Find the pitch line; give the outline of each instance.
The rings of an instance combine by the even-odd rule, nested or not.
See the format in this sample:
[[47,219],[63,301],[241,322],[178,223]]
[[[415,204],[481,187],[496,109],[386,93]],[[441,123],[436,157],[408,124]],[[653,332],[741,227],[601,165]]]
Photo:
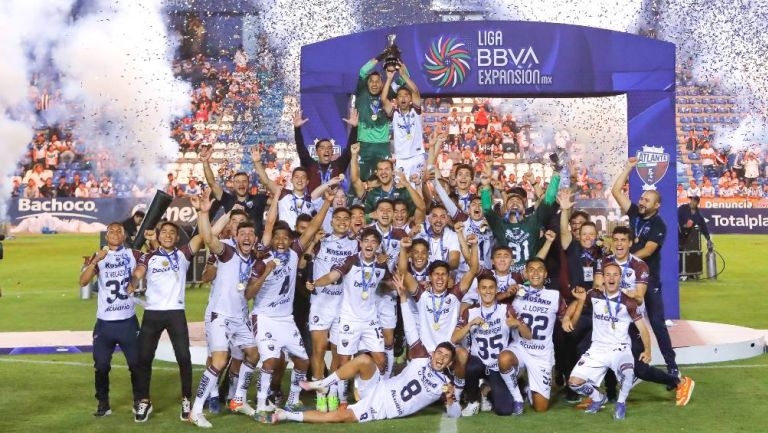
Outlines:
[[[79,367],[89,367],[94,368],[92,363],[65,361],[38,360],[18,359],[0,357],[0,363],[13,363],[26,364],[49,365],[74,366]],[[178,367],[153,366],[152,370],[169,371],[178,371]],[[128,369],[126,364],[113,364],[112,367],[119,367]],[[203,366],[193,366],[193,370],[202,370]]]

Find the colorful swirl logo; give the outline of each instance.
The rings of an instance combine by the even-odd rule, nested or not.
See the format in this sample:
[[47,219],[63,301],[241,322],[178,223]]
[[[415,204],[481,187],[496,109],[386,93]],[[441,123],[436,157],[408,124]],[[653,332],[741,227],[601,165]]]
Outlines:
[[469,62],[471,58],[469,52],[464,43],[453,37],[444,39],[441,35],[439,39],[433,42],[429,50],[425,55],[426,61],[424,65],[430,81],[441,87],[454,87],[458,84],[463,83],[470,69]]

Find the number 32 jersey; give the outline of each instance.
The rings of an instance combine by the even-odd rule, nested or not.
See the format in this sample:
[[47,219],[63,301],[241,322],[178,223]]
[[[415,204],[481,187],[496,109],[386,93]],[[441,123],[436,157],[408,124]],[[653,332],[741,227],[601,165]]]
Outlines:
[[519,317],[532,331],[532,336],[530,340],[521,338],[517,329],[513,333],[514,340],[512,345],[523,349],[532,356],[554,363],[554,347],[552,337],[555,324],[557,318],[562,318],[567,306],[557,290],[537,289],[527,286],[521,286],[526,292],[519,291],[512,304]]

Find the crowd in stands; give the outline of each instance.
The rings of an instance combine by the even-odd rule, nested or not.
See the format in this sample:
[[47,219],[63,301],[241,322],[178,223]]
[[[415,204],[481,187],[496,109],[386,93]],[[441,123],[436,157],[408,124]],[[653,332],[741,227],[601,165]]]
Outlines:
[[759,199],[768,197],[768,146],[760,143],[743,143],[729,142],[724,133],[727,126],[736,124],[742,120],[742,114],[738,112],[735,98],[715,95],[711,87],[703,86],[686,86],[678,88],[677,104],[678,110],[678,166],[677,175],[678,181],[677,196],[678,202],[687,202],[688,197],[697,196],[704,198],[744,198]]

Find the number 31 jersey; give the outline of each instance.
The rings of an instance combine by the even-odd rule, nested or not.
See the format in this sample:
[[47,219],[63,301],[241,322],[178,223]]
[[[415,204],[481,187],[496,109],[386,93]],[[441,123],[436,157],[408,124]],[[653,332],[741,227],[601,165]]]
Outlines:
[[561,318],[565,314],[566,305],[558,291],[547,289],[537,289],[527,286],[520,286],[526,290],[519,290],[512,304],[519,317],[532,331],[532,336],[530,340],[521,338],[517,329],[513,334],[514,341],[511,346],[518,346],[534,357],[554,362],[554,348],[552,338],[554,326],[557,318]]

